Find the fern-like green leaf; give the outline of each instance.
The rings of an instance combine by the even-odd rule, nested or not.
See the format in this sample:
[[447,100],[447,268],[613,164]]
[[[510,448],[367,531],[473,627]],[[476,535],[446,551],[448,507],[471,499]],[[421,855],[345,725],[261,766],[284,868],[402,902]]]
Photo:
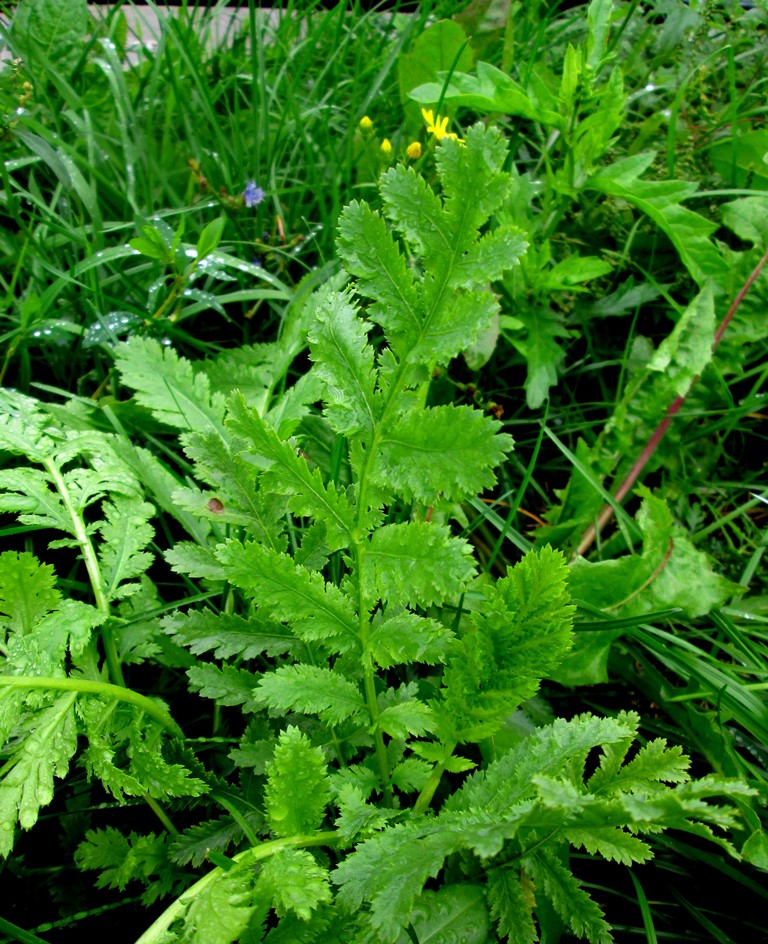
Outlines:
[[257,679],[253,674],[231,666],[220,668],[207,664],[189,669],[187,673],[190,686],[204,697],[212,699],[224,706],[243,705],[243,711],[254,711],[258,705],[254,700],[253,693]]
[[224,398],[219,394],[211,395],[209,380],[203,371],[196,372],[191,362],[180,356],[172,349],[153,339],[135,336],[115,348],[115,362],[124,384],[134,389],[136,401],[151,411],[160,422],[182,430],[203,431],[211,428],[221,429],[224,410]]
[[69,762],[77,747],[77,736],[74,708],[76,694],[68,692],[58,696],[51,705],[36,713],[18,733],[20,737],[4,767],[5,773],[0,784],[0,856],[7,856],[13,845],[14,829],[17,819],[22,828],[29,829],[37,821],[40,809],[53,799],[53,777],[63,777],[68,770]]
[[163,619],[162,625],[165,632],[196,655],[211,651],[218,659],[227,659],[236,656],[245,659],[251,659],[263,653],[269,656],[281,655],[291,650],[297,639],[284,625],[261,617],[246,619],[232,614],[222,613],[216,614],[209,610],[191,610],[186,614],[176,613]]
[[196,579],[205,579],[215,581],[224,581],[226,577],[226,572],[223,566],[217,559],[212,548],[201,546],[189,541],[180,541],[164,553],[165,559],[175,573],[183,574]]
[[252,871],[237,867],[225,872],[217,871],[213,880],[198,894],[192,898],[184,915],[184,926],[177,941],[187,944],[233,944],[238,941],[248,926],[257,906],[253,903],[255,878]]
[[262,894],[270,896],[276,912],[280,918],[291,911],[304,921],[309,921],[314,910],[332,900],[328,870],[319,864],[306,849],[282,849],[263,864],[258,882],[258,889]]
[[355,526],[354,509],[344,494],[337,491],[333,483],[324,484],[319,469],[311,470],[305,457],[299,455],[290,443],[282,441],[255,411],[249,409],[242,396],[235,396],[229,402],[228,428],[247,441],[247,450],[242,455],[262,470],[261,487],[278,495],[289,496],[288,506],[293,513],[302,516],[313,516],[327,526],[327,542],[331,551],[348,546]]
[[412,521],[384,526],[375,531],[366,550],[366,562],[370,565],[365,572],[364,590],[370,598],[381,599],[394,606],[416,606],[425,608],[448,599],[458,599],[474,575],[471,546],[465,541],[452,537],[447,527],[425,522]]
[[396,665],[414,662],[423,662],[429,664],[441,663],[445,661],[453,634],[448,628],[434,620],[404,611],[399,611],[388,606],[386,615],[374,622],[372,630],[367,642],[366,655],[383,668],[390,668]]
[[500,936],[508,938],[509,944],[532,944],[539,940],[531,913],[535,903],[531,887],[526,875],[512,868],[490,868],[487,873],[487,896],[491,914]]
[[[180,503],[213,522],[228,523],[244,526],[251,537],[278,551],[284,550],[287,542],[284,533],[284,516],[287,509],[287,499],[258,490],[258,470],[240,454],[246,449],[246,442],[234,436],[227,442],[215,431],[190,435],[185,447],[186,455],[194,462],[196,474],[211,487],[210,491],[197,493],[194,499],[189,491]],[[178,489],[174,496],[178,504],[181,495]]]
[[513,445],[512,437],[498,432],[500,423],[467,406],[445,405],[398,415],[382,431],[380,455],[377,460],[374,476],[377,483],[385,484],[409,500],[415,500],[431,506],[442,498],[451,501],[460,501],[493,485],[497,481],[492,469],[500,464]]
[[387,170],[380,179],[379,186],[384,204],[384,212],[413,248],[421,257],[426,268],[435,269],[437,260],[449,258],[455,249],[449,224],[440,198],[429,186],[424,178],[412,167],[399,165]]
[[602,910],[583,888],[572,873],[561,861],[556,852],[546,849],[524,857],[523,862],[524,869],[531,874],[536,884],[542,887],[559,915],[572,929],[579,936],[586,937],[590,944],[612,944],[613,940],[610,927],[604,919]]
[[432,710],[428,705],[416,700],[412,700],[388,706],[380,713],[376,727],[395,739],[405,739],[412,735],[419,737],[433,730],[435,726],[435,721]]
[[290,666],[283,666],[261,677],[253,698],[280,714],[296,711],[306,714],[316,714],[331,724],[337,724],[347,719],[363,714],[367,710],[359,687],[338,673],[324,667],[298,664]]
[[395,811],[386,809],[366,802],[362,792],[349,782],[340,786],[335,802],[340,812],[334,825],[345,844],[350,844],[355,840],[383,829],[392,819],[396,815]]
[[356,289],[359,294],[378,302],[368,312],[369,317],[384,327],[391,349],[402,356],[416,343],[420,334],[422,319],[418,296],[414,284],[414,277],[382,217],[365,204],[354,201],[343,209],[339,222],[338,251],[349,272],[357,278]]
[[374,353],[366,338],[370,327],[360,316],[346,294],[329,295],[324,305],[318,307],[317,319],[309,335],[314,369],[325,385],[325,415],[334,430],[341,435],[359,435],[364,441],[370,439],[381,411],[381,395],[375,388]]
[[53,566],[45,564],[40,564],[32,554],[25,552],[20,553],[8,551],[0,554],[0,625],[4,630],[23,635],[29,634],[38,622],[51,611],[57,609],[61,603],[61,594],[56,588]]
[[454,643],[452,655],[444,674],[443,689],[444,708],[436,708],[437,713],[445,718],[445,740],[475,740],[496,730],[510,711],[535,693],[541,680],[558,665],[571,645],[574,609],[566,586],[567,568],[561,554],[546,546],[538,553],[530,552],[494,586],[486,589],[487,603],[475,618],[478,632],[465,635]]
[[582,848],[591,855],[597,854],[609,861],[616,861],[629,866],[635,863],[642,863],[649,860],[653,857],[653,852],[647,844],[637,837],[621,829],[613,827],[592,827],[588,830],[572,829],[566,830],[565,835],[570,844],[576,848]]
[[243,545],[236,541],[231,541],[217,549],[217,556],[225,567],[230,582],[252,593],[261,608],[269,610],[278,618],[292,624],[297,635],[308,641],[322,641],[335,651],[340,652],[359,647],[358,624],[351,602],[343,591],[325,581],[321,574],[312,573],[299,566],[287,555],[278,554],[259,544],[251,543]]
[[272,760],[267,766],[267,784],[265,790],[265,811],[267,822],[273,835],[277,837],[285,837],[303,835],[316,831],[322,823],[330,797],[330,786],[324,756],[320,749],[312,746],[308,738],[297,727],[289,726],[279,737]]
[[99,526],[102,542],[98,549],[105,594],[109,601],[119,600],[140,588],[138,583],[126,584],[126,582],[142,575],[153,561],[153,555],[145,550],[154,535],[154,530],[148,521],[154,514],[154,506],[134,498],[115,496],[112,502],[106,502],[101,506],[105,517]]

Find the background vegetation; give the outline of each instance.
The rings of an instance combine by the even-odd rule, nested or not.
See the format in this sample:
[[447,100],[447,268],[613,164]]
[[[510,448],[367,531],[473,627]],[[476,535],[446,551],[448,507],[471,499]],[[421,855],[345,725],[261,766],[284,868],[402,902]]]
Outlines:
[[[57,580],[7,566],[0,603],[6,676],[105,678],[170,711],[154,719],[166,733],[182,727],[185,742],[139,772],[136,747],[160,736],[149,729],[98,738],[84,708],[76,736],[90,745],[32,815],[2,866],[1,940],[62,942],[107,928],[114,941],[134,941],[185,887],[264,835],[265,774],[281,729],[275,702],[261,715],[188,675],[204,663],[253,668],[251,655],[182,638],[180,613],[250,614],[249,592],[207,558],[183,565],[178,545],[236,538],[253,523],[228,514],[236,468],[189,439],[207,416],[224,428],[223,399],[236,390],[298,440],[326,488],[347,486],[356,472],[346,448],[361,432],[328,422],[329,389],[315,383],[307,335],[316,292],[368,277],[339,224],[344,206],[362,200],[397,223],[379,174],[402,163],[439,191],[440,130],[465,138],[476,121],[502,135],[507,193],[478,225],[519,235],[510,266],[485,273],[490,316],[467,345],[423,361],[422,408],[452,405],[495,420],[515,439],[491,479],[433,511],[453,536],[469,543],[480,577],[454,600],[422,601],[420,611],[460,631],[462,611],[478,609],[481,590],[534,550],[555,547],[567,562],[576,620],[573,648],[490,738],[473,738],[464,760],[484,767],[556,718],[638,712],[641,744],[660,738],[690,754],[694,775],[731,778],[742,785],[730,857],[693,830],[649,836],[654,860],[631,868],[573,851],[570,865],[602,906],[617,941],[762,941],[768,844],[763,827],[768,770],[766,514],[768,156],[766,4],[614,1],[565,8],[547,0],[397,5],[287,3],[271,12],[246,3],[224,37],[213,33],[224,8],[183,5],[134,42],[128,27],[145,9],[124,4],[94,13],[78,0],[26,0],[7,10],[3,36],[10,52],[0,71],[0,293],[0,402],[4,419],[0,473],[3,551],[33,555]],[[24,594],[47,600],[37,617],[76,605],[96,608],[99,644],[67,642],[44,673],[40,653],[11,646]],[[313,509],[289,503],[282,508],[292,554],[339,587],[350,570]],[[39,723],[17,717],[9,682],[0,701],[7,778]],[[432,513],[432,503],[407,489],[389,497],[387,525]],[[577,929],[540,906],[535,919],[543,942],[576,940]],[[397,332],[370,307],[371,345],[398,352]],[[58,474],[82,503],[77,512],[45,506]],[[401,243],[413,271],[430,273],[429,246]],[[435,685],[432,668],[410,666],[397,681]],[[282,664],[282,650],[268,648],[255,660],[261,673]],[[438,801],[465,783],[459,766],[445,775]],[[136,536],[121,566],[108,556],[127,531]],[[180,770],[208,788],[172,790]],[[322,724],[301,719],[301,728],[317,748]],[[417,807],[426,788],[413,774]]]

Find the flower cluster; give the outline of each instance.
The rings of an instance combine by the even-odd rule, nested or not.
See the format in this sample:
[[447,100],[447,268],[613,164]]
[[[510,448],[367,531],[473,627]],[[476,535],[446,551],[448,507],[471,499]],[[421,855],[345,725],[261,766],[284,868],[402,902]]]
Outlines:
[[[437,143],[446,138],[450,138],[462,144],[465,142],[456,133],[448,131],[449,117],[435,116],[432,110],[422,109],[421,112],[426,125],[427,134],[431,134]],[[366,115],[359,121],[358,128],[366,142],[374,142],[375,129],[373,121]],[[405,158],[410,161],[418,161],[424,153],[424,145],[418,140],[413,140],[405,147]],[[385,137],[379,143],[378,148],[381,158],[387,162],[391,161],[394,155],[393,146],[389,138]]]

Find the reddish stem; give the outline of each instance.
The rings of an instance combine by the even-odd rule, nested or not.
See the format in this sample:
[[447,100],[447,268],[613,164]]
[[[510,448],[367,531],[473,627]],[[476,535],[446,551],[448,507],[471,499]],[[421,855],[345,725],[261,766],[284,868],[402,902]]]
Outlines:
[[[621,502],[633,486],[669,428],[673,418],[679,411],[693,386],[699,378],[696,376],[692,381],[686,394],[675,398],[668,408],[664,417],[650,438],[644,449],[615,493],[616,502]],[[740,290],[717,329],[713,339],[712,352],[717,348],[727,327],[750,288],[768,261],[768,250],[766,252]],[[582,556],[613,516],[613,506],[605,506],[601,512],[596,523],[590,526],[585,532],[575,552],[574,557]]]

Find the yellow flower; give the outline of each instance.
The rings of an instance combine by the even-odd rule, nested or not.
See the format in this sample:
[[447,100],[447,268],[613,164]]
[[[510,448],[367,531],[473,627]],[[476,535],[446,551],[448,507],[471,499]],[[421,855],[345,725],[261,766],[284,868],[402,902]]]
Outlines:
[[392,147],[391,143],[388,138],[384,138],[381,143],[380,148],[382,153],[386,158],[390,158],[392,155]]
[[436,119],[432,110],[427,110],[422,108],[421,113],[427,125],[427,132],[434,135],[437,140],[440,141],[447,137],[457,141],[462,144],[464,140],[460,138],[454,133],[449,133],[447,130],[449,119],[447,116],[442,118],[438,115]]
[[416,160],[420,158],[422,154],[422,147],[420,142],[414,141],[407,147],[406,152],[408,158],[412,160]]
[[373,128],[373,123],[370,118],[366,115],[360,120],[359,125],[360,130],[364,133],[370,133]]

